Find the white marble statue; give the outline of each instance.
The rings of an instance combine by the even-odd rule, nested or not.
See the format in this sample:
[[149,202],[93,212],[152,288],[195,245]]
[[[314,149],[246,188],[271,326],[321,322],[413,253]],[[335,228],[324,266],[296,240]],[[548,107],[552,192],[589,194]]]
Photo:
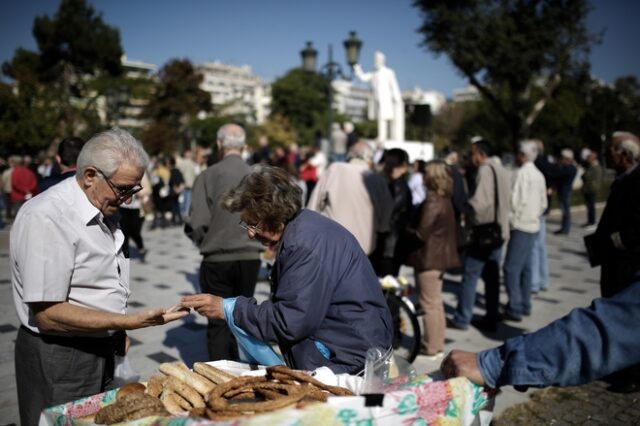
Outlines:
[[[360,81],[367,82],[371,82],[373,93],[373,98],[369,103],[369,119],[377,118],[378,122],[378,135],[377,140],[382,141],[390,140],[397,141],[404,141],[404,105],[399,87],[394,71],[385,66],[385,57],[383,53],[376,51],[374,57],[374,63],[375,71],[370,73],[364,73],[359,64],[354,64],[354,71],[355,75]],[[389,136],[389,122],[391,122],[391,135]]]

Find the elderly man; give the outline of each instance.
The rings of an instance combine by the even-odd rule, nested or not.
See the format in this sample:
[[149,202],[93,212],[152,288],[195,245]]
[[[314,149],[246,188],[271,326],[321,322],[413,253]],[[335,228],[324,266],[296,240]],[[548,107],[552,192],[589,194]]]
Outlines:
[[640,145],[637,137],[629,133],[615,132],[609,152],[610,162],[618,174],[612,185],[606,205],[596,231],[597,251],[600,255],[601,271],[601,293],[603,297],[610,297],[616,294],[630,284],[635,273],[640,272],[640,230],[638,226],[640,222],[640,167],[638,167],[638,158],[640,154]]
[[355,144],[348,153],[348,163],[334,163],[322,174],[311,195],[308,204],[308,208],[318,212],[341,224],[354,235],[365,253],[369,255],[373,253],[377,246],[378,234],[389,233],[393,202],[391,194],[383,177],[372,171],[373,161],[373,151],[367,142],[362,141]]
[[531,312],[532,275],[530,257],[538,233],[540,229],[540,219],[547,207],[546,186],[543,174],[536,167],[533,163],[537,155],[536,141],[524,141],[520,143],[516,159],[519,169],[515,172],[512,189],[509,220],[511,230],[504,265],[504,277],[509,299],[505,317],[511,320],[520,321],[523,315],[528,316]]
[[14,301],[21,324],[15,344],[15,367],[21,425],[37,425],[40,412],[47,407],[101,392],[108,386],[113,377],[115,352],[124,356],[128,345],[124,331],[162,324],[186,316],[187,312],[168,312],[164,309],[148,309],[132,314],[126,314],[127,301],[130,295],[128,262],[122,250],[123,235],[118,227],[116,214],[120,205],[141,189],[139,184],[149,159],[141,145],[128,133],[119,129],[113,129],[95,136],[85,144],[79,156],[77,176],[65,180],[25,203],[17,216],[10,235],[11,270]]
[[[193,188],[190,217],[185,228],[186,234],[198,247],[203,257],[200,270],[200,284],[203,292],[222,297],[244,296],[252,297],[255,289],[260,263],[261,244],[251,241],[245,232],[237,225],[240,220],[240,215],[222,209],[219,205],[220,199],[224,193],[238,185],[251,170],[240,156],[245,145],[245,131],[237,124],[226,124],[219,129],[217,136],[217,144],[220,161],[209,167],[196,178]],[[208,322],[207,337],[210,360],[235,359],[239,357],[236,341],[224,320],[212,318]]]
[[[600,287],[602,296],[606,298],[613,297],[634,283],[634,277],[640,270],[640,214],[640,168],[637,163],[640,156],[640,140],[634,135],[628,132],[614,132],[608,154],[610,162],[618,174],[611,187],[608,199],[595,233],[592,246],[595,251],[595,261],[601,265]],[[623,393],[640,391],[640,365],[636,365],[609,377],[612,384],[609,390]]]

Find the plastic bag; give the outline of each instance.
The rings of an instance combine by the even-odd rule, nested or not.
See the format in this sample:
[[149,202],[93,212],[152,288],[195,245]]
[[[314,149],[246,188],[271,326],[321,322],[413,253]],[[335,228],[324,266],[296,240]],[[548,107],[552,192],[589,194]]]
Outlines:
[[245,362],[270,366],[284,364],[283,360],[274,352],[270,345],[249,335],[239,327],[235,325],[233,318],[233,311],[235,307],[236,298],[226,298],[224,301],[224,307],[225,319],[231,331],[236,338],[238,345],[240,359]]
[[127,356],[114,355],[114,365],[115,363],[113,382],[112,380],[111,387],[120,387],[124,385],[129,383],[138,382],[140,378],[140,373],[134,369]]
[[415,368],[404,359],[394,354],[393,348],[385,349],[375,347],[368,350],[366,356],[364,372],[364,380],[361,388],[359,394],[380,394],[385,393],[386,388],[399,380],[408,382],[414,379],[416,375]]

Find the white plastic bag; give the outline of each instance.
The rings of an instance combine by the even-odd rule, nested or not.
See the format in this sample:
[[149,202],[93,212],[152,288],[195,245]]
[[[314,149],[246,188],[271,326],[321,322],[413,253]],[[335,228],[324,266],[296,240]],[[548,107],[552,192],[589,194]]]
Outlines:
[[140,378],[139,372],[134,369],[127,356],[123,356],[115,355],[114,360],[115,364],[113,381],[112,382],[111,387],[117,388],[129,383],[138,382]]

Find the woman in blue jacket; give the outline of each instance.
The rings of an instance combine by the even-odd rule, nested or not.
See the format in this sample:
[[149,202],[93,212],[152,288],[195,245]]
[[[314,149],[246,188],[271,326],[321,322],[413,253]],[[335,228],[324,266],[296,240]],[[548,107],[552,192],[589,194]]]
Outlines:
[[[232,317],[236,325],[255,338],[267,342],[277,342],[288,366],[309,371],[326,365],[335,373],[358,373],[363,369],[367,350],[373,347],[390,348],[392,338],[392,319],[377,278],[367,257],[352,234],[339,224],[317,213],[302,208],[301,190],[281,168],[261,167],[244,178],[238,186],[221,199],[222,207],[232,212],[239,212],[242,220],[239,225],[246,229],[250,238],[254,238],[277,253],[272,270],[272,294],[269,300],[258,305],[254,298],[237,297]],[[194,308],[201,314],[209,318],[224,318],[223,299],[209,294],[200,294],[183,298],[183,305]]]

